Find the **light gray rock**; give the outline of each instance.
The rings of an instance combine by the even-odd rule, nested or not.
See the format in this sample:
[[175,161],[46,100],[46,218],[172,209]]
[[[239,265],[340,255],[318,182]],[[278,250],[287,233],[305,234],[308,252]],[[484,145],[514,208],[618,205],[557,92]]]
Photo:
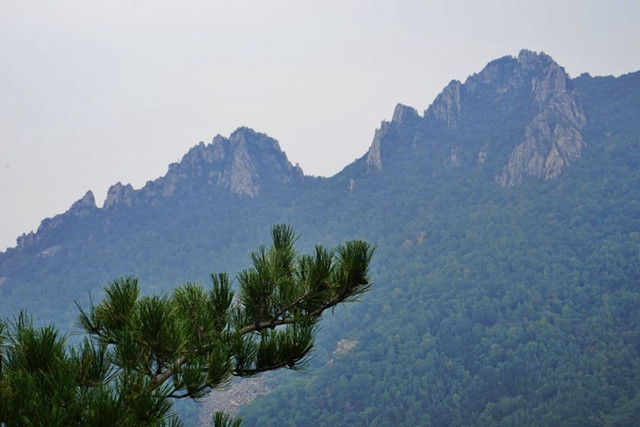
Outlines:
[[578,93],[572,88],[566,71],[547,56],[526,51],[522,51],[517,59],[524,73],[529,69],[537,69],[542,72],[531,73],[531,87],[533,99],[536,105],[536,112],[530,123],[526,126],[522,140],[512,151],[501,175],[497,176],[496,180],[500,185],[509,187],[520,184],[525,176],[532,176],[545,180],[556,178],[572,161],[579,157],[585,144],[580,130],[587,124]]
[[121,206],[131,206],[134,200],[135,192],[131,184],[127,184],[125,187],[120,181],[109,188],[107,194],[103,207],[104,209],[111,210],[115,209]]
[[436,98],[425,114],[433,117],[437,120],[443,122],[448,128],[455,129],[457,126],[461,116],[461,97],[460,93],[462,84],[459,80],[454,80],[450,82]]

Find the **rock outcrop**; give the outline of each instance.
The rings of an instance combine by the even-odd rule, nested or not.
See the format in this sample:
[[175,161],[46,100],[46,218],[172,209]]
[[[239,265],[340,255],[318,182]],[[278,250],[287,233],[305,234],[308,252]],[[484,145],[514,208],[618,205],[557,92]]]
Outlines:
[[367,166],[371,167],[377,170],[382,170],[382,148],[381,150],[382,143],[381,141],[391,123],[384,121],[381,124],[380,128],[375,130],[374,137],[371,145],[367,153],[366,158],[366,162]]
[[580,132],[587,122],[585,117],[578,94],[573,88],[566,72],[548,56],[527,51],[522,51],[517,60],[523,74],[529,77],[535,109],[535,115],[524,131],[523,139],[513,150],[502,174],[495,178],[502,186],[512,186],[521,183],[523,178],[528,175],[545,180],[557,177],[565,167],[580,156],[585,143]]
[[166,175],[153,182],[149,182],[142,190],[146,195],[147,199],[159,196],[167,197],[172,195],[177,191],[189,191],[204,184],[210,187],[226,189],[235,194],[251,197],[257,196],[264,187],[278,183],[286,183],[303,180],[304,174],[300,168],[291,164],[275,139],[244,127],[238,129],[227,138],[217,135],[210,144],[200,143],[192,148],[185,154],[180,162],[171,164]]
[[410,126],[413,124],[419,123],[422,119],[418,112],[412,107],[400,104],[396,104],[391,122],[385,121],[381,123],[380,128],[376,129],[372,143],[367,153],[365,162],[368,167],[377,170],[382,170],[383,166],[383,154],[382,141],[392,127],[399,128]]
[[82,198],[75,202],[71,207],[64,215],[69,216],[84,216],[88,215],[97,209],[93,192],[89,190],[85,194]]
[[103,208],[109,210],[116,209],[121,206],[131,206],[134,200],[135,192],[131,184],[123,185],[120,181],[110,187],[107,193],[107,196],[104,203]]
[[247,404],[259,397],[270,393],[274,386],[262,376],[251,378],[243,378],[236,381],[223,390],[214,390],[207,396],[203,400],[203,404],[200,410],[199,425],[203,427],[213,426],[213,416],[216,411],[220,411],[236,417],[242,406]]
[[429,116],[438,121],[442,122],[449,128],[453,129],[457,127],[461,114],[461,107],[460,92],[462,84],[459,80],[452,80],[436,98],[431,106],[424,115]]

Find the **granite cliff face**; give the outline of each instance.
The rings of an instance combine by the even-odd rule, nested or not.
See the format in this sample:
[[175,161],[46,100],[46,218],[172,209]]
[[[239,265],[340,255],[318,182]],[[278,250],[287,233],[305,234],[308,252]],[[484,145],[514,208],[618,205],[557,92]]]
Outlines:
[[209,187],[225,189],[237,195],[255,197],[266,187],[279,183],[301,182],[304,176],[300,168],[291,164],[275,139],[244,127],[238,129],[227,138],[217,135],[210,144],[206,145],[202,142],[190,150],[179,163],[171,164],[165,176],[149,183],[141,190],[148,199],[159,195],[167,197],[181,191],[188,191],[203,184]]
[[371,145],[367,153],[366,158],[366,164],[378,170],[382,170],[382,138],[386,133],[389,126],[389,122],[383,121],[381,124],[380,128],[375,130],[374,137]]
[[429,109],[427,114],[432,116],[436,120],[444,123],[449,128],[453,129],[457,127],[461,114],[461,96],[460,94],[462,85],[461,81],[453,80],[443,90],[436,98]]
[[133,202],[135,195],[135,191],[131,184],[123,185],[120,181],[116,184],[111,186],[107,192],[107,196],[104,203],[103,208],[108,210],[112,210],[116,209],[121,206],[130,206]]
[[[581,132],[586,122],[579,95],[565,71],[546,54],[522,50],[516,58],[508,56],[490,62],[481,72],[472,75],[463,83],[455,80],[445,87],[422,117],[411,107],[397,105],[391,122],[384,122],[376,132],[365,161],[368,169],[383,170],[389,154],[403,143],[410,159],[417,143],[425,145],[431,135],[439,135],[435,145],[455,144],[441,153],[435,146],[431,153],[440,156],[440,163],[448,167],[482,167],[486,162],[501,161],[494,180],[502,186],[513,186],[521,183],[524,177],[531,176],[544,180],[555,178],[574,160],[579,157],[585,144]],[[496,158],[506,150],[510,151],[507,157]]]
[[495,179],[503,186],[511,186],[521,183],[524,176],[529,175],[545,180],[557,177],[572,161],[580,156],[585,143],[580,132],[586,124],[586,118],[577,92],[573,87],[564,69],[543,54],[539,55],[523,50],[517,60],[524,80],[530,84],[535,110],[535,115],[525,129],[523,139],[512,152],[502,174]]
[[365,162],[367,167],[379,170],[383,170],[383,158],[388,158],[389,146],[383,140],[387,138],[389,134],[399,127],[414,125],[421,122],[422,118],[414,108],[401,104],[397,104],[395,108],[391,121],[383,121],[379,129],[376,129],[372,143],[365,157]]

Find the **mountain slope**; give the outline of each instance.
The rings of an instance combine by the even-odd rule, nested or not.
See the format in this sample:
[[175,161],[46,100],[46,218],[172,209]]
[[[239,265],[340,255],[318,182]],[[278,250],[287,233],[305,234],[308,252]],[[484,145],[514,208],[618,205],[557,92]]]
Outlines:
[[[393,168],[393,149],[415,153],[416,141],[416,114],[404,129],[398,120],[390,122],[379,142],[389,144],[387,177],[376,177],[395,190],[375,199],[380,205],[373,215],[361,217],[379,246],[376,285],[361,312],[339,319],[342,334],[327,326],[334,339],[317,361],[312,378],[294,379],[241,411],[249,425],[272,425],[285,418],[295,424],[352,425],[632,425],[640,414],[640,363],[640,316],[637,310],[640,297],[640,129],[634,118],[640,110],[640,72],[616,78],[579,77],[571,82],[579,94],[586,122],[580,131],[584,142],[581,152],[556,178],[523,179],[521,185],[503,187],[475,168],[454,167],[446,161],[449,148],[429,147],[439,160],[431,163],[430,174],[408,176]],[[442,141],[452,147],[462,147],[472,137],[461,132]],[[334,352],[339,337],[358,343],[349,353]],[[499,122],[494,134],[499,136],[503,124]],[[425,167],[407,164],[413,172]]]

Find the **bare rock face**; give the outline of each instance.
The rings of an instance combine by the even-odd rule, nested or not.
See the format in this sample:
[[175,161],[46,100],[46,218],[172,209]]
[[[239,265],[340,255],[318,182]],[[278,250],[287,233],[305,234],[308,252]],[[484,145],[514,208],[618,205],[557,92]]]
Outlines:
[[220,182],[234,193],[254,197],[258,195],[260,188],[256,167],[248,152],[247,142],[244,132],[237,132],[232,134],[229,140],[230,152],[230,166],[225,169],[221,177]]
[[[581,132],[586,122],[579,95],[564,69],[546,54],[523,50],[516,57],[506,56],[490,62],[479,72],[468,77],[463,83],[454,79],[442,91],[421,117],[414,109],[398,104],[390,122],[384,121],[376,132],[365,159],[367,169],[382,170],[392,157],[411,161],[417,155],[431,155],[439,157],[445,167],[462,169],[466,167],[491,168],[496,183],[506,187],[520,184],[527,175],[544,180],[555,178],[580,155],[585,144]],[[429,140],[431,147],[418,152],[414,149]]]
[[286,155],[281,149],[277,141],[264,134],[256,132],[248,128],[240,128],[230,135],[229,139],[221,138],[214,139],[210,147],[213,160],[224,162],[224,168],[212,170],[209,174],[209,185],[221,185],[236,194],[254,197],[258,195],[265,185],[272,183],[288,183],[302,180],[304,175],[300,167],[292,165],[288,160]]
[[383,162],[383,157],[382,139],[385,137],[392,126],[400,127],[421,121],[422,119],[417,111],[412,107],[400,104],[397,104],[394,110],[393,117],[391,122],[383,121],[379,129],[376,129],[372,143],[366,155],[366,162],[367,166],[376,170],[382,170]]
[[367,166],[371,167],[377,170],[382,170],[382,165],[381,142],[382,138],[385,134],[389,126],[389,122],[383,121],[381,124],[380,128],[375,130],[374,136],[373,140],[366,157],[366,162]]
[[[474,126],[491,111],[508,111],[514,99],[521,103],[519,108],[526,109],[531,118],[523,123],[520,140],[503,141],[514,146],[505,164],[495,178],[496,182],[503,186],[512,186],[520,184],[525,176],[532,176],[543,180],[554,179],[573,161],[580,156],[585,143],[580,133],[586,122],[579,96],[564,69],[546,54],[522,50],[517,57],[504,57],[491,62],[480,72],[467,78],[464,84],[454,80],[436,98],[425,114],[426,118],[455,131],[470,132],[463,126]],[[493,154],[482,149],[478,154],[478,164],[484,163],[485,159]],[[452,157],[446,164],[456,164]]]
[[126,186],[119,182],[109,188],[107,194],[103,207],[108,210],[116,209],[117,207],[124,206],[131,206],[135,195],[134,190],[131,184],[127,184]]
[[460,92],[462,84],[459,80],[452,80],[436,98],[430,108],[428,109],[427,114],[440,121],[446,124],[446,126],[452,129],[456,128],[461,115],[461,111]]
[[568,77],[563,68],[551,60],[548,56],[527,51],[522,51],[517,59],[522,74],[530,77],[532,95],[535,106],[535,115],[524,130],[523,140],[514,148],[501,175],[496,177],[496,181],[503,186],[513,186],[521,183],[523,178],[528,175],[547,180],[557,177],[565,167],[580,156],[585,143],[580,132],[587,122],[577,92],[572,88]]
[[214,426],[213,416],[216,411],[221,411],[236,417],[241,407],[249,403],[259,397],[270,393],[274,387],[269,380],[262,377],[244,378],[235,381],[223,390],[215,390],[203,399],[203,404],[199,413],[199,426],[204,427]]
[[255,132],[251,129],[243,127],[238,129],[227,138],[217,135],[210,144],[200,143],[189,150],[178,163],[171,164],[166,175],[148,183],[141,191],[145,199],[154,204],[159,200],[176,194],[204,188],[224,188],[235,194],[251,197],[256,197],[267,186],[277,183],[285,183],[304,180],[303,171],[297,166],[293,166],[281,150],[277,141],[264,134]]
[[[284,183],[304,182],[303,169],[290,163],[276,140],[246,127],[238,129],[227,138],[217,135],[209,145],[201,142],[189,150],[179,162],[171,164],[165,176],[147,182],[143,188],[136,190],[130,184],[124,185],[119,182],[110,187],[102,209],[108,212],[114,212],[121,208],[141,204],[156,206],[168,198],[198,192],[221,190],[248,197],[257,197],[264,189]],[[17,238],[17,248],[23,248],[39,243],[47,235],[69,219],[86,216],[101,210],[96,206],[93,192],[88,191],[84,196],[73,204],[67,212],[42,221],[37,231],[24,234]],[[50,250],[43,255],[55,253]]]
[[97,209],[94,195],[92,191],[87,191],[83,197],[74,203],[68,211],[63,215],[72,216],[85,216],[91,213],[96,209]]
[[420,120],[420,116],[416,110],[412,107],[401,104],[397,104],[394,110],[392,121],[392,123],[402,124],[416,121]]

